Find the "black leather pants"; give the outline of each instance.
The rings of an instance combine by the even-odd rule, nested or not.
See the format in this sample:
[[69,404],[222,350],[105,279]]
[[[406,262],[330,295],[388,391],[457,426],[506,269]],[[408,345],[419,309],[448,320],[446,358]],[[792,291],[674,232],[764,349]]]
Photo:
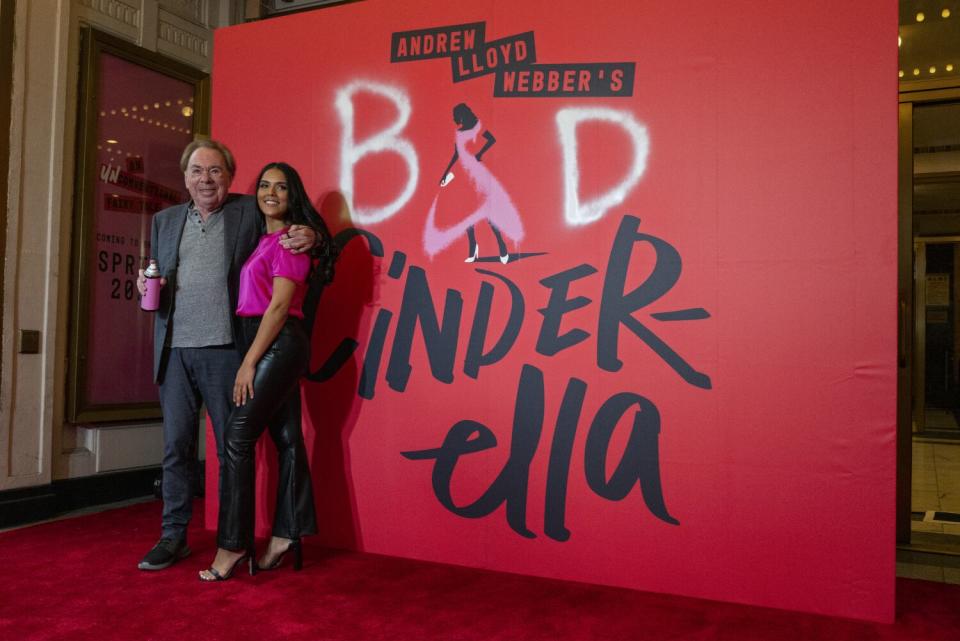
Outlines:
[[[310,351],[308,338],[299,319],[288,317],[278,336],[257,364],[254,380],[254,395],[246,404],[233,410],[224,431],[224,452],[218,526],[218,546],[230,550],[244,550],[254,545],[255,481],[254,448],[264,429],[268,429],[277,450],[279,463],[277,497],[273,530],[273,536],[293,539],[317,532],[311,480],[302,432],[299,381],[308,364]],[[254,339],[261,318],[241,318],[241,349],[244,355]]]

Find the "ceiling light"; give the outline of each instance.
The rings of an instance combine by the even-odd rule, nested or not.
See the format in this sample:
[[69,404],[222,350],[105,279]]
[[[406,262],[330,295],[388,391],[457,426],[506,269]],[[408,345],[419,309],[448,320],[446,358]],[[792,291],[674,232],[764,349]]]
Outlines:
[[898,36],[898,47],[901,47],[902,45],[902,38],[899,34]]
[[189,106],[184,106],[181,110],[182,115],[185,117],[189,117],[193,115],[193,108]]
[[950,17],[951,13],[949,9],[948,8],[944,8],[941,13],[942,18],[946,19]]
[[920,74],[920,69],[918,68],[914,68],[913,71],[913,75],[916,76]]
[[898,76],[901,78],[905,77],[903,76],[905,75],[903,70],[901,70],[898,72]]
[[929,71],[930,74],[935,74],[937,70],[935,66],[931,66],[928,71]]
[[106,142],[111,145],[119,143],[118,142],[118,140],[114,139],[107,139]]
[[919,11],[916,15],[916,21],[919,22],[923,22],[925,18],[925,17],[924,13],[920,12]]
[[955,67],[951,64],[947,64],[945,67],[945,70],[949,72],[952,72],[954,68]]

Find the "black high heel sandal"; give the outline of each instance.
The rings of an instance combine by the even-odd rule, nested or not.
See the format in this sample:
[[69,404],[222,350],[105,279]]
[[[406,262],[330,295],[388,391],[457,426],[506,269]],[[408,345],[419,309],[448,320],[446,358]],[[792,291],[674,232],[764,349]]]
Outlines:
[[236,559],[227,572],[222,574],[215,568],[211,565],[206,571],[214,578],[206,578],[202,572],[198,574],[199,579],[204,582],[214,582],[225,581],[231,578],[237,566],[244,561],[248,561],[250,575],[254,576],[259,566],[255,561],[255,548],[249,548],[243,555]]
[[301,539],[292,539],[286,550],[282,551],[268,566],[263,566],[256,564],[259,569],[267,571],[278,569],[281,565],[288,552],[293,552],[293,567],[294,571],[301,571],[303,562],[302,553],[302,546]]

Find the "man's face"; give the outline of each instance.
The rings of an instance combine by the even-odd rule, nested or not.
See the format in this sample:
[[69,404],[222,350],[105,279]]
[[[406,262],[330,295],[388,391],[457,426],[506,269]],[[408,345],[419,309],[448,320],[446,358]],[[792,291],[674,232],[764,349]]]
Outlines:
[[227,169],[225,160],[220,152],[214,149],[202,147],[194,151],[191,155],[185,173],[185,184],[196,208],[206,214],[218,209],[226,200],[233,177]]

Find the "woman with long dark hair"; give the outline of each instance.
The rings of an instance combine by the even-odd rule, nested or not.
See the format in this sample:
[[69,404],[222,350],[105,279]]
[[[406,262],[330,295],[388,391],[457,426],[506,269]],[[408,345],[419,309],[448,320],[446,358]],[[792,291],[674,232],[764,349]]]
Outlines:
[[[302,565],[301,536],[317,533],[311,480],[302,433],[299,382],[309,363],[309,331],[303,321],[306,311],[311,318],[316,301],[304,303],[309,291],[315,292],[331,279],[335,251],[327,227],[310,202],[298,173],[289,164],[277,162],[264,166],[257,181],[257,204],[264,217],[266,232],[241,271],[237,315],[243,360],[236,376],[233,395],[235,407],[225,428],[216,557],[209,568],[200,572],[201,581],[227,580],[241,561],[249,560],[250,573],[278,567],[287,552],[293,552],[295,571]],[[254,447],[266,427],[275,443],[279,461],[277,498],[272,536],[265,554],[257,563],[254,548]],[[315,267],[307,254],[293,254],[281,250],[277,240],[295,223],[315,229],[321,261]]]

